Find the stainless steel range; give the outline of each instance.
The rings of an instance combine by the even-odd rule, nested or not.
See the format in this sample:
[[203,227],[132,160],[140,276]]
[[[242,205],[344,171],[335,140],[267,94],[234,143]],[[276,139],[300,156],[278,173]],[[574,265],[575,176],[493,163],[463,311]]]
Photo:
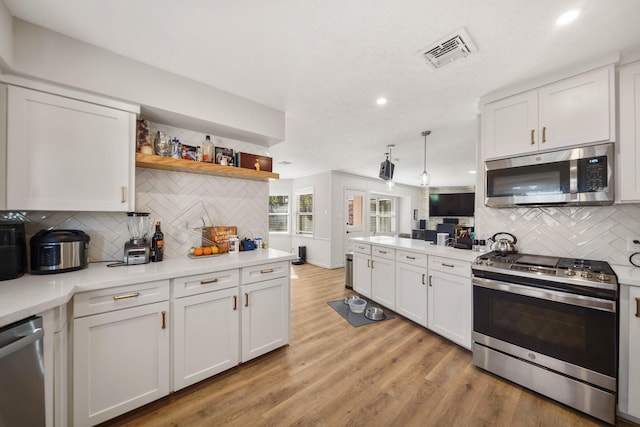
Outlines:
[[473,363],[479,367],[611,424],[615,424],[617,379],[618,337],[618,284],[616,275],[607,262],[513,253],[503,256],[493,252],[478,257],[473,264]]

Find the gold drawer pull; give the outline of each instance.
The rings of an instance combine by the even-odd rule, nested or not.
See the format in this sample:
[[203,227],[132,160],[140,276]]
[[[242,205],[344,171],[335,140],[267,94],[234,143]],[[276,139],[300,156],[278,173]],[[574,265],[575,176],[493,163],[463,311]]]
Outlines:
[[531,131],[531,145],[535,145],[535,141],[534,137],[535,131],[533,128]]
[[426,274],[423,273],[422,276],[422,284],[424,285],[426,284],[425,281]]
[[451,264],[442,263],[441,265],[445,267],[455,268],[454,267],[456,266]]
[[233,297],[233,310],[236,311],[237,309],[237,297],[235,294]]
[[635,298],[636,300],[636,312],[635,316],[638,317],[640,317],[640,298]]
[[126,202],[125,193],[126,191],[126,187],[122,186],[121,187],[121,203],[125,203]]
[[216,283],[218,282],[218,278],[214,278],[216,279],[206,280],[200,281],[200,284],[203,285],[209,284]]
[[119,300],[133,298],[140,296],[140,292],[134,292],[132,293],[120,295],[116,295],[112,298],[117,301]]
[[546,127],[543,127],[542,132],[542,143],[545,143],[546,141]]
[[162,316],[162,329],[166,329],[166,311],[163,311],[161,312]]
[[261,270],[260,273],[263,274],[273,273],[274,271],[274,269],[264,269],[266,270]]
[[407,256],[406,257],[408,259],[413,260],[417,259],[415,257]]
[[249,294],[247,293],[245,293],[245,305],[243,306],[248,307],[249,305]]
[[385,251],[379,250],[378,252],[382,254],[387,254],[387,252]]

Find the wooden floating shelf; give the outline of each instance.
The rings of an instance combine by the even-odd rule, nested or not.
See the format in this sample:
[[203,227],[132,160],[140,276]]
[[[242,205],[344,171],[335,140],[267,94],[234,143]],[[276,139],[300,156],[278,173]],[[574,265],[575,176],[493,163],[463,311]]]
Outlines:
[[172,171],[177,171],[235,178],[265,181],[272,179],[279,179],[279,174],[275,173],[243,168],[186,160],[154,155],[148,155],[140,153],[136,153],[136,166],[138,167]]

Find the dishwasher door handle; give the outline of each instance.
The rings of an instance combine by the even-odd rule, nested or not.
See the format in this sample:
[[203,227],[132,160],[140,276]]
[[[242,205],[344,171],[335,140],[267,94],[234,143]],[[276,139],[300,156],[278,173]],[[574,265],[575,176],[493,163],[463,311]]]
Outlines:
[[44,332],[42,328],[38,328],[33,330],[33,332],[27,335],[24,335],[20,337],[15,341],[5,346],[0,348],[0,360],[32,344],[36,341],[44,337]]

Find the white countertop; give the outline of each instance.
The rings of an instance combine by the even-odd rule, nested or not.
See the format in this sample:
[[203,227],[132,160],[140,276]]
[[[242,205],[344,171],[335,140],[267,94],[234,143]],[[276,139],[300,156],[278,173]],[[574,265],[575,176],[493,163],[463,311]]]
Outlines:
[[611,265],[617,276],[619,284],[634,286],[640,286],[640,268],[630,265],[626,266],[620,265]]
[[464,261],[472,262],[480,255],[485,252],[479,252],[468,250],[436,245],[426,241],[415,239],[403,238],[388,236],[376,236],[372,237],[362,237],[352,238],[351,241],[365,243],[392,248],[405,250],[420,253],[425,253],[428,255],[434,255]]
[[91,264],[87,269],[63,273],[39,275],[26,274],[19,278],[0,282],[0,326],[8,324],[66,303],[71,299],[74,293],[145,282],[206,273],[223,270],[240,268],[272,262],[287,261],[296,258],[289,253],[273,249],[266,249],[261,251],[257,250],[197,259],[192,259],[186,256],[173,259],[166,259],[162,262],[118,267],[107,267],[106,263],[100,264]]

